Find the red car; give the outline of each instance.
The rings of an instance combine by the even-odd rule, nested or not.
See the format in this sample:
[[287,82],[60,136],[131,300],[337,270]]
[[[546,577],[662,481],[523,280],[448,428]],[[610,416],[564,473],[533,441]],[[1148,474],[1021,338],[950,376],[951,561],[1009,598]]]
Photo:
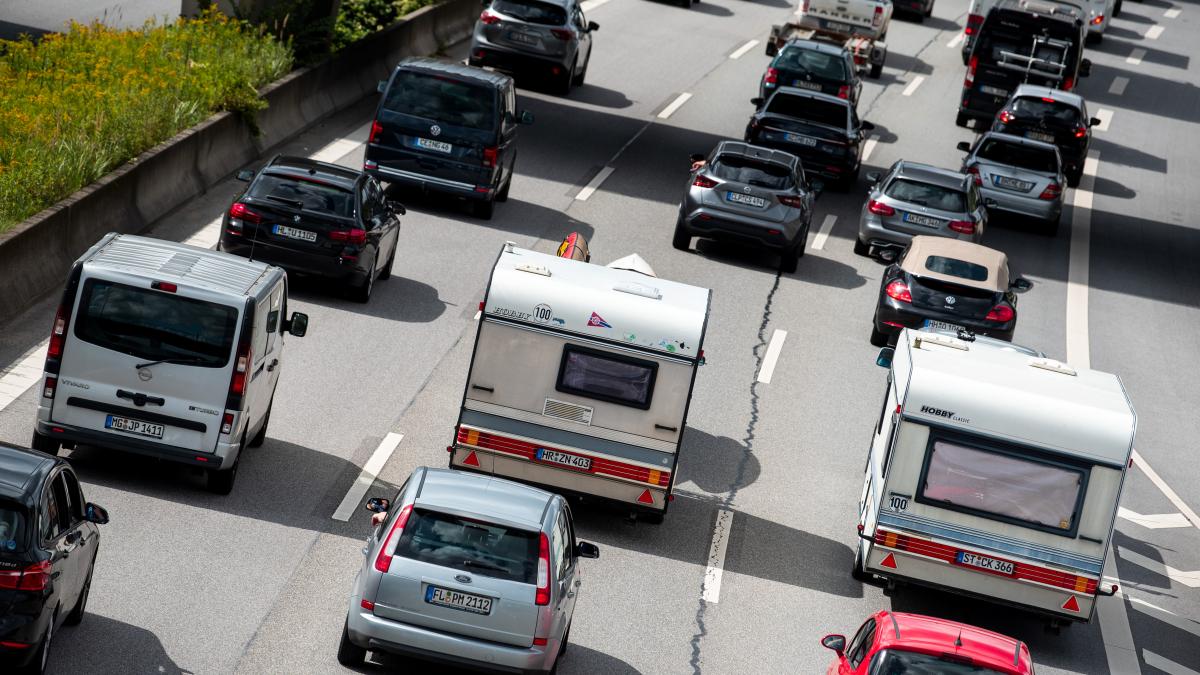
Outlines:
[[865,621],[848,645],[844,635],[829,635],[822,639],[822,645],[836,652],[838,659],[828,668],[827,675],[895,675],[937,673],[941,675],[1034,675],[1033,663],[1028,648],[1019,640],[961,623],[916,614],[898,613],[881,610]]

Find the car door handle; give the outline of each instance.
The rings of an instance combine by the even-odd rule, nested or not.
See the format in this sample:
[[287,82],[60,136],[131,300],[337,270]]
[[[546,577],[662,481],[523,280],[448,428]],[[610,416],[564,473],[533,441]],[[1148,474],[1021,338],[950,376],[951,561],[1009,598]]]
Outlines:
[[278,359],[273,359],[270,363],[266,368],[267,371],[270,372],[276,368],[278,364]]
[[570,591],[566,594],[568,599],[573,599],[576,595],[574,591]]

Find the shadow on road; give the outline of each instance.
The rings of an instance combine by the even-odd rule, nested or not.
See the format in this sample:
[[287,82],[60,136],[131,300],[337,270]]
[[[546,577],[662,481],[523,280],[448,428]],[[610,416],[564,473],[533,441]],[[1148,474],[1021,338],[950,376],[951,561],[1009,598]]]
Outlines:
[[159,675],[191,675],[191,671],[182,669],[170,658],[158,637],[146,629],[93,613],[87,613],[79,627],[65,627],[55,634],[47,672],[68,673],[87,673],[95,675],[122,675],[130,673],[153,673]]

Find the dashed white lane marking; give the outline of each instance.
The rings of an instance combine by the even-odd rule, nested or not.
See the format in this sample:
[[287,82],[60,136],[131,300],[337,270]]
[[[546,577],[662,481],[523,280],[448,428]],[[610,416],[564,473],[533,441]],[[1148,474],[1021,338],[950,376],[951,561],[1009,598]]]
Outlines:
[[[1107,661],[1110,673],[1118,673],[1132,675],[1140,675],[1141,669],[1132,635],[1125,602],[1122,593],[1114,596],[1099,596],[1096,600],[1096,611]],[[1105,583],[1120,584],[1114,552],[1106,557],[1104,568]]]
[[913,79],[903,91],[902,95],[907,97],[912,95],[916,90],[925,80],[925,76],[918,76]]
[[1107,131],[1111,122],[1114,113],[1112,110],[1102,108],[1097,111],[1095,116],[1100,120],[1100,123],[1094,127],[1097,131]]
[[1160,25],[1154,25],[1148,29],[1144,35],[1145,39],[1151,40],[1155,40],[1159,38],[1164,31],[1164,27]]
[[331,517],[342,522],[348,521],[353,512],[359,508],[364,496],[373,483],[378,474],[402,440],[404,434],[389,432],[381,442],[364,466],[355,482],[351,487]]
[[961,45],[965,39],[965,35],[963,32],[959,32],[946,44],[947,48],[953,48],[957,47]]
[[585,0],[584,2],[580,3],[581,9],[586,12],[591,11],[609,2],[611,0]]
[[811,247],[814,250],[823,250],[825,244],[833,227],[837,220],[837,216],[832,214],[827,214],[824,219],[820,227]]
[[656,116],[660,119],[667,119],[677,110],[682,106],[692,97],[691,93],[684,92],[680,94]]
[[1172,675],[1200,675],[1200,672],[1187,667],[1155,653],[1149,650],[1143,648],[1142,653],[1144,659],[1147,665]]
[[33,386],[41,380],[48,342],[44,340],[35,347],[24,354],[0,379],[0,411],[6,408]]
[[1134,564],[1166,577],[1172,581],[1193,588],[1200,587],[1200,571],[1181,571],[1161,561],[1155,560],[1127,548],[1123,547],[1118,550],[1118,556],[1123,560]]
[[703,583],[702,598],[706,603],[717,603],[719,599],[726,551],[734,512],[727,509],[720,509],[718,512]]
[[1088,289],[1089,279],[1091,214],[1093,198],[1092,188],[1098,167],[1100,153],[1093,151],[1084,164],[1084,177],[1079,187],[1072,191],[1071,201],[1072,207],[1071,240],[1069,260],[1066,317],[1067,357],[1069,362],[1086,368],[1090,366],[1088,322]]
[[586,201],[593,195],[603,182],[615,169],[611,166],[604,166],[580,192],[576,195],[575,199],[579,201]]
[[773,333],[757,378],[758,383],[770,384],[772,375],[787,336],[787,331],[776,329]]
[[1127,85],[1129,84],[1129,78],[1121,76],[1116,76],[1113,80],[1108,91],[1111,94],[1119,96],[1123,94]]
[[215,218],[190,237],[185,239],[183,243],[202,248],[211,249],[218,243],[220,236],[220,229],[223,218],[223,214]]
[[864,142],[861,160],[863,162],[868,161],[877,144],[877,139],[870,137]]
[[477,310],[473,318],[474,321],[478,321],[481,318],[482,310]]
[[1166,483],[1140,454],[1135,448],[1132,454],[1134,463],[1172,503],[1195,528],[1200,529],[1200,516],[1180,498],[1178,494]]
[[1129,56],[1127,57],[1126,62],[1131,65],[1140,65],[1147,52],[1143,49],[1138,48],[1132,50]]
[[1163,16],[1166,18],[1171,19],[1177,18],[1181,13],[1182,10],[1179,8],[1172,8],[1165,11]]
[[759,40],[754,39],[749,41],[730,54],[729,59],[738,59],[750,50],[759,44]]
[[1173,626],[1178,629],[1200,637],[1200,623],[1180,616],[1168,610],[1159,607],[1139,598],[1127,596],[1134,608],[1140,612],[1150,615],[1163,622]]
[[332,163],[353,151],[366,142],[370,132],[371,124],[369,123],[360,127],[347,136],[330,142],[315,153],[310,156],[313,160]]
[[1149,529],[1157,529],[1191,527],[1191,523],[1180,513],[1148,514],[1144,515],[1119,506],[1118,517]]

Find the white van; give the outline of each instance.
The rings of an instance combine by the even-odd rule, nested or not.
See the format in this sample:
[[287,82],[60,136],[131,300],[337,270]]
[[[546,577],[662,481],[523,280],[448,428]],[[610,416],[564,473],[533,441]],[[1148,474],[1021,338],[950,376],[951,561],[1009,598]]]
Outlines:
[[228,254],[150,238],[109,233],[73,264],[52,328],[32,445],[36,449],[55,455],[61,446],[87,445],[139,453],[207,469],[207,486],[214,492],[227,495],[232,489],[242,447],[260,445],[265,438],[275,387],[281,371],[284,333],[303,337],[309,319],[302,313],[287,314],[287,278],[282,269]]
[[891,364],[887,388],[872,442],[860,504],[859,537],[854,566],[855,578],[882,577],[890,590],[903,583],[922,585],[1015,606],[1049,616],[1054,627],[1068,620],[1089,621],[1097,595],[1110,595],[1117,590],[1099,588],[1135,435],[1136,416],[1121,382],[1115,375],[1071,367],[1018,346],[980,338],[970,341],[942,333],[904,330],[895,348],[881,351],[879,365]]
[[497,475],[541,486],[558,493],[571,493],[616,502],[647,521],[661,522],[669,503],[695,375],[703,359],[702,345],[709,311],[710,290],[656,278],[642,259],[631,255],[607,267],[517,248],[510,243],[502,249],[488,284],[450,460],[451,467]]

